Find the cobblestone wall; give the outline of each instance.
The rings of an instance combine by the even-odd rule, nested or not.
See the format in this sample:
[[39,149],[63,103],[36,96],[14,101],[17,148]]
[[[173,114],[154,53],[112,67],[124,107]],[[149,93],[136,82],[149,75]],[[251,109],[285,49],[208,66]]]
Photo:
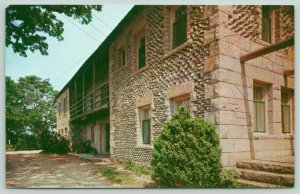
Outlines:
[[149,6],[144,11],[142,15],[135,18],[137,21],[145,16],[147,22],[145,27],[146,47],[146,67],[141,70],[136,69],[135,38],[133,32],[129,29],[138,27],[135,21],[128,25],[128,29],[124,29],[126,59],[126,63],[124,67],[120,67],[117,63],[117,48],[112,46],[111,82],[112,87],[111,106],[111,123],[113,134],[113,159],[122,159],[127,156],[131,157],[138,162],[149,162],[151,159],[152,148],[141,148],[136,145],[137,117],[137,113],[136,100],[150,94],[153,96],[153,105],[151,127],[152,132],[151,136],[152,140],[159,134],[164,123],[168,117],[167,108],[168,100],[167,92],[168,88],[185,83],[190,81],[194,82],[194,89],[192,107],[192,111],[195,116],[204,116],[205,108],[209,107],[209,100],[205,100],[204,95],[204,85],[205,81],[210,76],[203,73],[203,56],[207,54],[207,49],[203,44],[203,36],[206,26],[203,21],[203,6],[187,6],[188,17],[188,40],[180,47],[172,50],[169,45],[165,43],[170,41],[169,32],[169,15],[167,6]]
[[[250,40],[260,41],[261,39],[262,24],[261,20],[262,16],[262,11],[261,6],[251,5],[229,5],[224,7],[224,11],[228,13],[228,23],[226,24],[229,29],[241,35],[242,37],[252,39]],[[276,41],[278,41],[291,36],[294,34],[294,6],[277,6],[275,9],[274,18],[275,38]]]

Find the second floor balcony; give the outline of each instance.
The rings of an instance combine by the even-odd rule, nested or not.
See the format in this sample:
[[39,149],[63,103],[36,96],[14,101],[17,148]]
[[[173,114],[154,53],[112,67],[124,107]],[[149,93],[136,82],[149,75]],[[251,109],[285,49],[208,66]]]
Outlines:
[[108,82],[106,82],[99,86],[89,93],[87,94],[82,98],[78,98],[78,99],[74,104],[70,106],[70,118],[73,119],[79,118],[88,114],[91,113],[95,112],[102,109],[109,108],[109,86]]

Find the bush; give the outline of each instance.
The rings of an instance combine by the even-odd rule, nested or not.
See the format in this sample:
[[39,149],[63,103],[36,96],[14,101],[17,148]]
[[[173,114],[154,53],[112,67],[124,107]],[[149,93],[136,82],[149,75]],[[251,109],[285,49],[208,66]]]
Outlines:
[[48,153],[67,154],[65,153],[69,152],[69,141],[65,138],[61,136],[54,132],[46,131],[46,130],[41,133],[41,134],[40,142],[43,152]]
[[15,149],[13,145],[11,145],[7,144],[6,147],[6,151],[8,152],[15,151]]
[[76,150],[77,153],[87,153],[96,155],[98,153],[96,148],[95,148],[91,146],[91,142],[92,141],[88,140],[84,142],[82,142],[75,147],[74,145],[73,149]]
[[216,130],[214,126],[201,118],[192,118],[187,110],[180,108],[174,115],[171,120],[166,122],[159,137],[155,140],[154,145],[153,158],[151,162],[153,171],[152,178],[159,186],[174,187],[218,187],[220,184],[220,175],[222,167],[220,159],[221,150],[219,144],[219,139],[215,131]]
[[67,138],[62,137],[58,137],[56,143],[56,145],[54,147],[54,153],[61,154],[65,154],[69,152],[69,140],[65,139]]
[[38,145],[38,142],[35,136],[33,135],[32,135],[27,134],[23,135],[19,137],[17,142],[15,146],[15,150],[33,150],[40,149]]
[[225,188],[234,188],[236,187],[235,182],[236,184],[236,179],[238,176],[239,175],[235,172],[231,170],[226,170],[226,169],[222,171],[220,175],[221,182],[220,183],[220,187]]

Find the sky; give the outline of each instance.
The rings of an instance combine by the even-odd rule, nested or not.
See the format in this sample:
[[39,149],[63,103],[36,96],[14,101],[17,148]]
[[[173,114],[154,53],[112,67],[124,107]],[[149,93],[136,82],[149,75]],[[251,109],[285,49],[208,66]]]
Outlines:
[[6,75],[12,77],[16,82],[21,77],[32,75],[36,75],[44,79],[49,79],[53,87],[57,90],[61,90],[78,70],[85,61],[99,46],[133,6],[131,5],[115,5],[103,5],[101,12],[93,12],[94,16],[92,22],[88,25],[82,25],[76,20],[59,15],[58,16],[64,23],[63,41],[59,41],[55,38],[47,36],[47,42],[49,46],[48,51],[49,55],[45,56],[41,55],[38,50],[34,53],[28,52],[28,56],[26,58],[14,53],[11,47],[6,48],[5,69]]

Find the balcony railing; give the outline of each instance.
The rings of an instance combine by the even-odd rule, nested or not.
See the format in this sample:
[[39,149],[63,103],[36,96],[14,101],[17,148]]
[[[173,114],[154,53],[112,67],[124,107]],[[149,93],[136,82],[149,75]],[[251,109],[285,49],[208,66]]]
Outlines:
[[108,107],[109,101],[109,87],[108,83],[104,83],[91,92],[87,94],[82,98],[75,103],[74,105],[70,106],[70,117],[73,118],[81,115],[87,113],[91,112],[97,109],[106,108]]

